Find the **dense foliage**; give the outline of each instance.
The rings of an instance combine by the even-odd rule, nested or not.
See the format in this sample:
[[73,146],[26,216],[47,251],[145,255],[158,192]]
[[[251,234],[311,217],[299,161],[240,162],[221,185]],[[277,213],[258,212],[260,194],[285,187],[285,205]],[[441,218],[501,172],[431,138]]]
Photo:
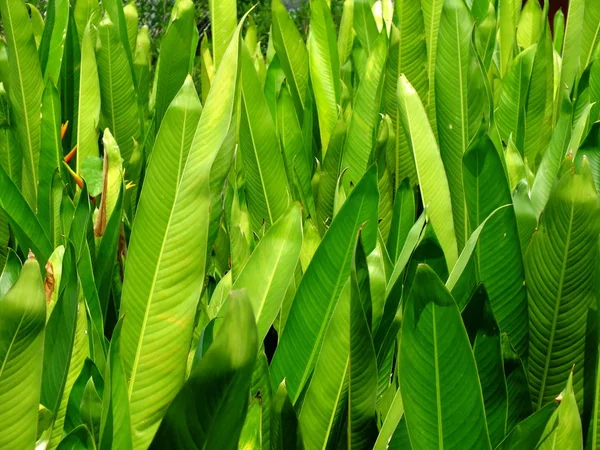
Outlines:
[[345,0],[338,25],[326,0],[310,0],[310,27],[301,30],[280,0],[269,5],[271,31],[262,42],[252,11],[239,11],[234,0],[209,0],[207,34],[192,0],[176,0],[153,64],[152,37],[134,3],[117,0],[49,0],[44,13],[20,0],[0,0],[4,36],[0,43],[0,449],[250,449],[565,449],[600,448],[600,381],[598,339],[600,256],[600,1],[570,0],[569,15],[548,17],[548,4],[507,0]]

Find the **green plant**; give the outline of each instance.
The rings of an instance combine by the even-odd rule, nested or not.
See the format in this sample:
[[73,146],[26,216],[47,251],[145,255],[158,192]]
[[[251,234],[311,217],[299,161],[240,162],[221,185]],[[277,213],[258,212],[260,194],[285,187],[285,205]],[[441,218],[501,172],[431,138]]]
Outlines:
[[0,41],[0,361],[0,449],[266,448],[569,449],[600,448],[600,388],[598,324],[600,221],[600,1],[570,0],[568,17],[548,17],[548,2],[505,0],[344,0],[339,21],[326,0],[310,0],[310,22],[299,11],[294,19],[280,0],[269,5],[269,35],[231,0],[209,0],[210,33],[201,27],[193,0],[176,0],[153,63],[154,34],[140,24],[137,6],[116,0],[49,0],[44,14],[20,0],[0,0],[4,36]]

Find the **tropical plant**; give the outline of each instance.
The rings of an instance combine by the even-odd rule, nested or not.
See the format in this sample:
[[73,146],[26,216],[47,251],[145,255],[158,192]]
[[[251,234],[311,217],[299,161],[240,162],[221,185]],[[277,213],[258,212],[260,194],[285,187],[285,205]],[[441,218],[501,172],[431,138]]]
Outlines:
[[153,66],[151,32],[140,24],[135,3],[118,0],[49,0],[43,12],[20,0],[0,0],[4,36],[0,41],[0,359],[0,449],[326,449],[600,449],[600,358],[598,332],[600,285],[600,1],[570,0],[568,16],[548,17],[548,1],[493,0],[345,0],[338,26],[327,0],[311,0],[307,39],[280,0],[271,1],[271,32],[263,43],[250,11],[239,11],[235,0],[209,0],[210,34],[199,28],[193,0],[176,0]]

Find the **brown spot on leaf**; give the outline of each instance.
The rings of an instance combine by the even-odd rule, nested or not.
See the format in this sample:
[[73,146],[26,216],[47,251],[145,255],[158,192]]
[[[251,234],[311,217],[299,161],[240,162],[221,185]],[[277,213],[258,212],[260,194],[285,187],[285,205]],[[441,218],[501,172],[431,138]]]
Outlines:
[[46,277],[44,281],[44,288],[46,300],[48,304],[51,302],[52,295],[54,291],[55,285],[55,280],[53,266],[52,262],[48,261],[45,267],[46,273]]

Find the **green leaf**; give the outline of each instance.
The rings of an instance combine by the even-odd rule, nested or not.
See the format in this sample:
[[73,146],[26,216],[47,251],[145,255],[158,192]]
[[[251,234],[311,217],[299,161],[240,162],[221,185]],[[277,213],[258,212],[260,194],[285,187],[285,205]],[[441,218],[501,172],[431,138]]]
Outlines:
[[37,195],[40,134],[40,107],[43,88],[42,75],[31,23],[26,6],[21,0],[1,0],[0,5],[0,13],[3,22],[8,51],[10,89],[9,94],[14,120],[15,136],[23,157],[23,169],[22,192],[30,207],[35,208]]
[[206,448],[236,449],[248,406],[248,395],[254,365],[258,349],[255,323],[251,305],[242,291],[233,291],[229,300],[229,308],[223,320],[223,326],[206,354],[191,373],[189,378],[169,408],[153,442],[151,448],[173,448],[177,449]]
[[40,157],[39,162],[39,178],[37,212],[38,219],[46,232],[51,230],[48,236],[53,243],[57,242],[61,236],[56,236],[53,217],[54,203],[52,192],[53,178],[58,171],[59,180],[64,175],[67,182],[65,166],[63,164],[63,151],[60,132],[61,122],[61,110],[59,93],[53,82],[49,81],[46,85],[42,98],[42,109]]
[[136,42],[138,33],[139,19],[139,14],[134,0],[132,0],[123,7],[123,13],[126,25],[128,40],[129,48],[132,55],[135,51],[136,47]]
[[132,449],[132,432],[130,419],[127,380],[122,363],[120,351],[120,343],[123,318],[116,325],[112,335],[105,375],[105,393],[103,399],[99,445],[99,449],[109,449],[113,448],[126,449]]
[[309,156],[304,140],[303,131],[294,107],[293,100],[289,90],[283,87],[280,92],[279,98],[277,101],[277,122],[276,126],[283,149],[284,161],[286,168],[289,183],[296,181],[299,193],[296,193],[296,197],[301,200],[311,217],[316,217],[315,206],[315,201],[311,184],[313,160],[312,153]]
[[76,256],[73,244],[68,244],[63,263],[63,268],[60,283],[56,288],[59,292],[58,299],[48,320],[44,341],[43,376],[41,388],[41,403],[51,410],[54,416],[58,415],[60,404],[62,400],[71,360],[76,329],[78,301],[78,283],[76,267]]
[[247,190],[248,202],[254,230],[258,230],[265,221],[267,228],[277,220],[287,209],[291,200],[288,189],[285,169],[272,117],[270,113],[250,56],[244,46],[241,53],[242,93],[240,128],[240,151],[243,163]]
[[[267,232],[257,245],[232,286],[232,290],[245,290],[255,313],[258,337],[261,342],[266,336],[280,309],[284,296],[297,264],[302,244],[301,212],[299,203],[294,203],[288,210]],[[256,283],[258,279],[262,279],[261,283]]]
[[530,317],[529,379],[534,404],[539,408],[556,397],[567,380],[569,371],[574,364],[573,376],[574,391],[580,405],[582,401],[584,355],[588,309],[592,304],[595,296],[594,285],[594,266],[596,258],[599,227],[598,218],[600,203],[592,181],[589,167],[585,163],[580,175],[568,170],[554,187],[539,226],[532,239],[525,257],[525,265]]
[[339,66],[342,67],[348,60],[352,51],[352,47],[353,45],[355,32],[353,27],[354,15],[354,0],[344,0],[342,14],[339,27],[338,36],[338,44]]
[[[580,67],[580,58],[581,54],[583,37],[582,28],[585,22],[585,13],[586,0],[570,0],[569,5],[564,38],[564,44],[562,50],[562,62],[560,80],[560,86],[564,87],[570,93],[573,87],[575,81],[576,75],[582,71],[585,67]],[[584,62],[590,55],[585,55]],[[585,44],[591,46],[591,42]]]
[[94,437],[86,425],[79,425],[63,438],[56,450],[96,450],[96,446],[94,441]]
[[296,402],[314,367],[327,325],[343,288],[350,274],[352,253],[358,230],[363,227],[362,236],[366,252],[370,253],[375,244],[377,224],[376,215],[378,199],[376,167],[372,167],[354,188],[326,233],[300,283],[271,366],[272,386],[277,386],[284,378],[292,402]]
[[440,153],[432,130],[428,122],[425,110],[416,92],[406,77],[400,76],[398,83],[398,96],[403,126],[413,153],[419,181],[423,203],[427,208],[427,213],[435,230],[443,250],[448,268],[453,266],[458,256],[458,254],[454,223],[452,216],[451,196]]
[[[514,209],[509,207],[501,209],[486,225],[478,241],[477,256],[477,267],[480,279],[485,285],[494,315],[502,331],[507,333],[520,356],[525,357],[527,353],[528,332],[527,293],[524,284],[525,276],[518,230]],[[466,200],[471,228],[475,229],[498,208],[512,202],[501,160],[489,137],[484,137],[475,143],[464,157],[463,171]]]
[[380,428],[378,436],[372,450],[387,450],[389,443],[398,427],[400,422],[404,415],[404,407],[402,399],[401,391],[399,388],[395,394],[391,405]]
[[473,351],[482,391],[488,429],[491,443],[494,449],[504,438],[507,427],[508,403],[508,394],[503,365],[500,329],[496,320],[484,285],[479,285],[474,292],[468,304],[462,314],[463,320],[473,346]]
[[560,165],[566,153],[571,137],[571,114],[562,113],[560,116],[553,132],[551,140],[542,160],[533,183],[531,190],[531,203],[537,217],[545,207],[558,174]]
[[518,55],[515,59],[510,69],[504,79],[499,95],[495,118],[500,138],[508,144],[511,133],[517,147],[522,155],[524,154],[525,120],[526,108],[533,63],[537,48],[536,46],[532,46]]
[[140,29],[137,35],[137,41],[133,58],[133,63],[135,74],[136,85],[135,86],[139,102],[144,114],[144,117],[148,117],[150,82],[151,58],[151,52],[149,30],[145,24]]
[[[435,72],[439,30],[442,11],[444,0],[420,0],[423,16],[425,35],[425,39],[427,47],[427,68],[426,72],[429,78],[429,90],[427,98],[427,104],[424,103],[429,117],[434,135],[437,135],[437,126],[435,92]],[[415,80],[408,80],[412,83]]]
[[545,22],[545,18],[543,14],[538,0],[528,0],[523,7],[519,19],[516,38],[517,44],[524,49],[525,49],[537,43],[540,39]]
[[10,178],[2,166],[0,166],[0,196],[0,208],[6,212],[12,229],[23,249],[32,249],[42,264],[46,262],[52,252],[52,246],[43,228],[40,224],[35,214],[31,209],[13,181]]
[[[185,81],[193,66],[195,51],[199,37],[198,31],[195,25],[195,9],[192,0],[179,0],[174,4],[169,24],[164,36],[161,40],[161,50],[156,70],[153,95],[155,99],[154,106],[154,120],[157,134],[167,109]],[[215,35],[214,42],[219,39]],[[224,4],[229,2],[218,2]]]
[[[368,449],[372,448],[377,436],[377,428],[375,418],[375,408],[377,393],[377,360],[371,332],[371,298],[369,289],[368,276],[366,280],[366,292],[361,292],[361,281],[354,266],[351,277],[351,289],[350,309],[348,318],[349,326],[348,401],[348,449]],[[361,258],[356,254],[364,252],[359,239],[355,253],[355,262]]]
[[47,2],[46,11],[46,22],[40,44],[38,49],[40,58],[41,70],[46,80],[52,80],[53,84],[58,84],[63,57],[69,19],[69,0],[51,0]]
[[416,213],[415,210],[415,202],[414,193],[410,186],[409,181],[406,177],[400,185],[395,196],[390,234],[388,240],[387,246],[392,262],[396,262],[406,240],[409,232],[414,222]]
[[421,9],[419,0],[398,0],[395,4],[396,9],[395,24],[391,28],[388,61],[386,66],[385,89],[384,93],[385,109],[393,123],[395,141],[393,165],[388,161],[388,166],[393,176],[395,189],[397,190],[404,177],[409,177],[411,185],[417,184],[415,164],[400,118],[397,95],[397,79],[400,74],[404,74],[417,91],[425,106],[428,104],[428,72],[422,69],[427,65],[427,51],[424,36],[423,13]]
[[530,416],[517,425],[514,429],[497,448],[497,450],[534,450],[538,448],[538,443],[541,437],[545,427],[548,421],[555,411],[557,407],[557,403],[553,402],[547,405]]
[[353,111],[344,148],[342,166],[349,169],[343,180],[346,188],[357,183],[369,166],[370,162],[374,160],[374,145],[376,137],[375,133],[380,107],[381,92],[383,87],[383,79],[387,50],[387,35],[382,32],[374,41],[354,99]]
[[16,283],[0,301],[0,448],[35,448],[36,431],[42,376],[42,366],[44,346],[44,331],[46,316],[45,298],[39,264],[32,256],[24,264],[20,275]]
[[[236,2],[233,0],[209,0],[208,4],[210,13],[210,22],[212,30],[212,36],[213,56],[215,71],[217,70],[231,41],[233,40],[237,22]],[[189,3],[193,7],[191,0]]]
[[134,167],[130,166],[135,142],[142,142],[140,114],[135,86],[126,51],[120,37],[118,27],[111,21],[111,17],[106,14],[98,26],[98,43],[96,47],[103,126],[109,128],[118,145],[128,171],[128,178],[137,183],[137,174],[133,172]]
[[376,44],[375,43],[380,34],[378,30],[376,22],[371,9],[371,0],[355,0],[354,4],[353,25],[358,41],[363,49],[367,52],[367,56],[371,54]]
[[563,46],[565,29],[565,17],[561,8],[555,14],[553,20],[553,35],[554,39],[553,43],[555,51],[560,54]]
[[474,48],[471,43],[471,35],[473,24],[469,10],[463,0],[445,0],[440,22],[438,52],[435,69],[435,89],[439,144],[439,148],[449,185],[458,251],[462,249],[470,233],[462,180],[462,157],[480,126],[483,113],[483,88]]
[[323,448],[336,442],[337,427],[342,419],[342,411],[348,395],[348,387],[347,380],[349,369],[349,352],[351,284],[348,278],[346,283],[341,292],[324,334],[323,345],[318,356],[314,371],[306,392],[299,415],[299,422],[305,448]]
[[[408,430],[412,445],[417,448],[491,448],[487,428],[481,390],[474,358],[471,351],[468,338],[460,317],[460,313],[453,299],[437,276],[428,266],[420,265],[406,307],[402,325],[399,368],[400,382]],[[469,427],[465,426],[464,417],[469,417]]]
[[96,31],[91,21],[86,25],[83,35],[81,46],[81,59],[79,93],[79,97],[78,102],[76,172],[80,173],[83,161],[90,157],[98,157],[98,127],[100,116],[100,91],[95,52]]
[[308,54],[305,43],[287,9],[281,2],[281,0],[273,0],[272,5],[272,29],[273,43],[278,59],[285,74],[294,102],[299,119],[302,119],[308,93],[309,79],[309,71]]
[[559,400],[560,404],[547,423],[537,448],[541,450],[556,449],[574,450],[583,448],[582,425],[575,393],[573,389],[573,372],[571,372],[568,378],[566,387],[561,393]]
[[272,422],[271,426],[272,434],[271,440],[272,446],[271,448],[281,450],[302,448],[302,440],[295,410],[287,394],[284,380],[279,386],[273,400]]
[[77,316],[75,330],[75,335],[63,391],[58,410],[54,411],[55,415],[50,436],[47,449],[54,449],[60,442],[63,436],[63,430],[65,423],[68,402],[74,385],[82,370],[85,360],[89,355],[88,334],[88,328],[86,310],[81,291],[80,294],[77,309]]
[[501,78],[505,77],[513,63],[514,48],[516,40],[516,31],[518,18],[515,13],[515,8],[516,0],[498,0],[498,45],[500,49],[500,53],[498,57],[498,65]]
[[[219,152],[229,137],[237,98],[240,25],[223,59],[194,135],[194,119],[184,123],[182,119],[190,111],[192,116],[199,114],[199,102],[191,77],[187,78],[177,101],[171,106],[172,116],[161,128],[146,177],[129,246],[121,309],[129,317],[122,330],[122,353],[126,374],[131,380],[129,386],[132,426],[134,433],[134,447],[149,444],[168,405],[183,382],[196,307],[202,287],[207,265],[211,197],[210,186],[212,168]],[[152,395],[148,396],[144,386],[152,386]],[[162,158],[156,156],[160,140]],[[162,336],[159,346],[155,345],[157,336]],[[187,162],[183,157],[188,150]],[[166,329],[177,330],[169,334]],[[179,158],[173,158],[173,151]]]
[[[171,237],[197,231],[181,229],[186,222],[182,215],[181,199],[184,188],[182,177],[194,135],[200,116],[200,103],[192,82],[189,77],[165,114],[147,170],[129,246],[120,312],[126,315],[121,336],[121,350],[126,374],[131,380],[129,386],[132,426],[135,431],[134,444],[149,443],[169,403],[182,383],[193,318],[193,313],[202,281],[188,282],[189,278],[204,275],[187,262],[196,259],[201,255],[191,252],[191,244],[187,239],[180,241]],[[158,347],[151,345],[156,331],[172,329],[175,334],[165,341]],[[143,393],[147,383],[152,383],[153,397]],[[161,305],[159,298],[170,298],[170,303]],[[148,409],[147,401],[153,405]]]
[[327,149],[338,119],[338,106],[341,94],[339,59],[335,34],[335,27],[326,0],[314,0],[310,2],[311,16],[311,33],[308,40],[310,75],[317,109],[322,148]]

